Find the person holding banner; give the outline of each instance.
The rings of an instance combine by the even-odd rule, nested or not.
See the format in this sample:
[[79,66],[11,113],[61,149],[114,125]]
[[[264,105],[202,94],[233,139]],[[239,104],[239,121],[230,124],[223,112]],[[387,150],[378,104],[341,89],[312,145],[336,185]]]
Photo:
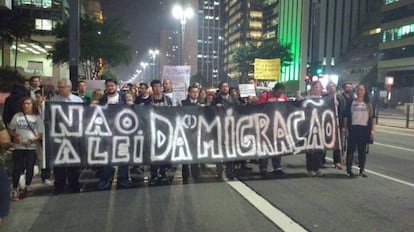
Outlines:
[[[171,98],[167,96],[161,91],[162,87],[161,86],[161,82],[158,80],[153,80],[150,84],[152,88],[153,92],[153,93],[150,98],[151,98],[151,104],[154,106],[172,106],[172,102]],[[170,167],[171,169],[171,165],[151,165],[150,169],[151,175],[150,179],[149,184],[152,185],[159,183],[164,183],[168,182],[168,178],[166,174],[166,172]],[[165,79],[164,82],[166,81]]]
[[[219,84],[218,88],[219,88],[217,97],[214,100],[211,104],[211,105],[219,107],[228,107],[241,105],[240,101],[235,97],[231,95],[230,95],[228,82],[223,81]],[[226,163],[225,161],[226,169],[226,174],[228,178],[228,179],[233,180],[235,176],[234,171],[234,162],[232,161],[227,161]],[[220,178],[222,177],[223,168],[221,163],[217,163],[216,165],[217,169],[217,177]]]
[[[110,79],[105,80],[105,89],[106,91],[98,103],[102,105],[109,104],[128,104],[127,100],[125,95],[118,91],[118,84],[116,80]],[[98,174],[99,173],[100,180],[97,185],[97,190],[103,190],[108,189],[113,178],[113,169],[110,165],[106,167],[99,168]],[[118,187],[123,188],[130,188],[138,186],[128,178],[129,167],[128,165],[119,166],[118,171],[117,183]]]
[[[288,101],[288,99],[285,95],[284,93],[285,89],[285,85],[282,83],[278,83],[273,87],[272,92],[263,92],[260,96],[258,102],[259,104],[263,104],[271,102],[284,102]],[[281,176],[285,174],[282,169],[281,164],[281,156],[271,157],[273,169],[273,173],[278,176]],[[261,175],[265,176],[267,172],[268,161],[268,157],[264,159],[260,159],[259,163],[259,167]]]
[[348,139],[348,146],[346,160],[346,167],[349,177],[353,178],[355,176],[352,170],[352,163],[355,150],[358,150],[359,170],[359,175],[363,177],[367,177],[367,173],[365,172],[366,154],[366,148],[367,144],[372,143],[375,135],[375,130],[374,109],[365,86],[360,83],[356,88],[357,98],[351,101],[347,106],[344,119],[344,128],[345,134]]
[[[307,152],[306,153],[306,165],[307,171],[309,176],[314,177],[314,176],[321,177],[324,175],[322,171],[320,171],[321,164],[321,160],[325,152],[325,150],[318,150],[314,149],[314,150]],[[320,81],[315,81],[311,83],[310,95],[306,98],[321,98],[323,89],[322,85]]]
[[[183,100],[181,103],[182,106],[200,106],[200,104],[198,101],[199,93],[199,89],[196,85],[192,84],[188,89],[188,95],[187,99]],[[200,168],[199,164],[190,164],[191,174],[194,180],[197,180],[200,176]],[[182,171],[183,183],[188,183],[188,179],[190,175],[189,165],[187,164],[183,164],[182,167]]]
[[[80,167],[53,167],[55,180],[54,183],[54,195],[61,194],[64,190],[68,183],[69,192],[76,193],[80,191],[79,177],[80,173]],[[83,99],[71,93],[72,85],[71,81],[68,79],[59,79],[57,86],[58,90],[58,94],[50,99],[51,102],[72,102],[83,103]]]

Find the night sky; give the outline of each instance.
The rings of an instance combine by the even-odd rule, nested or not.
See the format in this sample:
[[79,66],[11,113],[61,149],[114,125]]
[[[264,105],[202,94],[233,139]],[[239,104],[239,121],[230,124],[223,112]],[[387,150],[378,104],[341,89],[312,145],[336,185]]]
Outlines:
[[161,28],[173,28],[179,24],[171,15],[171,5],[177,1],[168,0],[164,1],[148,0],[100,0],[101,5],[104,16],[105,19],[117,18],[121,18],[125,24],[125,28],[131,32],[130,36],[128,40],[135,52],[134,58],[129,66],[120,66],[115,69],[119,75],[120,79],[127,80],[138,66],[140,61],[144,61],[148,62],[148,50],[151,48],[159,48],[159,36]]

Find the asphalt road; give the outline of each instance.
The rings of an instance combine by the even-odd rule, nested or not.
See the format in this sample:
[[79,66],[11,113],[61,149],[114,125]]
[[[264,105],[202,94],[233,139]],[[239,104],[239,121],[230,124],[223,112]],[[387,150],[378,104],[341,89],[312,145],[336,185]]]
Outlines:
[[[261,178],[257,173],[257,164],[249,164],[253,169],[244,173],[235,181],[215,181],[212,171],[207,171],[201,183],[182,184],[179,170],[175,174],[173,185],[150,187],[144,182],[138,188],[126,190],[114,190],[98,192],[89,191],[91,184],[84,180],[86,193],[51,196],[48,191],[38,191],[36,195],[12,204],[11,212],[0,231],[161,231],[348,231],[414,231],[414,131],[378,126],[375,144],[370,146],[366,167],[369,178],[358,177],[353,179],[348,178],[343,171],[330,168],[324,169],[325,177],[310,177],[306,175],[304,155],[283,157],[283,165],[286,175],[282,178]],[[332,157],[331,151],[327,157]]]

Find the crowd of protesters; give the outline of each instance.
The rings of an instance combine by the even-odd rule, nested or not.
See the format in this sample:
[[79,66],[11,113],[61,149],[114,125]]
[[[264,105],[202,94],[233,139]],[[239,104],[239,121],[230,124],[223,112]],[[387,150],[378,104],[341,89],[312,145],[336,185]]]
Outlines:
[[[277,83],[271,91],[265,91],[258,95],[241,98],[239,90],[235,87],[230,87],[227,82],[220,82],[217,91],[210,91],[196,83],[191,84],[188,88],[188,95],[186,99],[179,102],[173,102],[173,86],[170,80],[152,80],[150,86],[146,83],[118,85],[116,80],[106,79],[104,89],[96,89],[91,93],[86,92],[87,83],[79,80],[76,92],[72,92],[72,84],[70,80],[64,79],[59,80],[57,84],[57,90],[52,97],[42,91],[39,77],[31,77],[28,86],[15,84],[4,106],[3,119],[0,125],[1,145],[8,148],[13,147],[13,166],[11,200],[16,202],[22,197],[26,197],[32,194],[31,184],[35,164],[42,166],[41,142],[43,133],[43,122],[42,113],[45,99],[54,102],[81,102],[91,104],[134,104],[146,106],[166,107],[176,105],[204,107],[208,106],[225,107],[288,101],[283,83]],[[369,98],[367,88],[363,85],[358,85],[354,94],[351,83],[344,83],[340,94],[333,83],[328,83],[326,89],[328,94],[334,96],[339,123],[339,130],[346,139],[347,143],[342,143],[339,149],[333,150],[333,168],[342,169],[342,162],[341,155],[344,147],[348,148],[346,154],[346,172],[351,177],[355,176],[352,170],[354,152],[358,151],[359,174],[363,177],[368,177],[365,171],[366,155],[366,145],[372,142],[375,130],[374,110]],[[116,173],[112,166],[95,169],[99,180],[96,187],[99,191],[108,189],[116,174],[118,187],[129,188],[138,186],[129,177],[130,166],[118,166]],[[77,167],[53,167],[54,183],[54,194],[59,194],[65,191],[75,193],[80,191],[79,177],[81,169]],[[315,150],[306,153],[306,166],[308,175],[321,177],[325,174],[320,169],[326,167],[326,150]],[[228,179],[235,179],[237,170],[249,168],[246,161],[227,161],[223,163],[216,163],[216,178],[222,178],[224,170]],[[7,215],[9,198],[8,183],[4,168],[0,166],[0,219]],[[172,165],[151,165],[149,184],[169,183],[167,172]],[[274,174],[278,176],[285,175],[281,163],[281,156],[258,160],[260,175],[267,176],[268,160],[270,159]],[[182,168],[183,183],[187,183],[191,175],[194,180],[199,179],[206,168],[205,164],[184,164]],[[324,96],[322,82],[316,81],[311,84],[310,90],[305,98],[319,98]],[[51,170],[46,168],[41,170],[41,179],[46,184],[50,184]],[[19,189],[19,179],[21,174],[25,174],[27,186],[23,189]],[[246,83],[256,85],[256,81],[250,77]],[[8,132],[5,137],[5,127]],[[297,96],[297,100],[303,97]]]

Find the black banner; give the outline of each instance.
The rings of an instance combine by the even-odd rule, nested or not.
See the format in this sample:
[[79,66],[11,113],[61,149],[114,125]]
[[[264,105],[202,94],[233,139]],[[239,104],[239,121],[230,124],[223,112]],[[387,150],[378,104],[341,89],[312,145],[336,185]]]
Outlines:
[[169,163],[175,164],[188,163],[201,163],[262,158],[272,156],[297,154],[312,150],[334,149],[337,145],[337,124],[334,106],[334,101],[332,97],[326,97],[293,102],[281,102],[258,105],[249,105],[232,108],[187,106],[183,107],[163,107],[116,105],[90,105],[84,104],[47,102],[45,109],[45,149],[47,159],[52,166],[72,165],[79,166],[99,166],[125,164],[136,164]]

